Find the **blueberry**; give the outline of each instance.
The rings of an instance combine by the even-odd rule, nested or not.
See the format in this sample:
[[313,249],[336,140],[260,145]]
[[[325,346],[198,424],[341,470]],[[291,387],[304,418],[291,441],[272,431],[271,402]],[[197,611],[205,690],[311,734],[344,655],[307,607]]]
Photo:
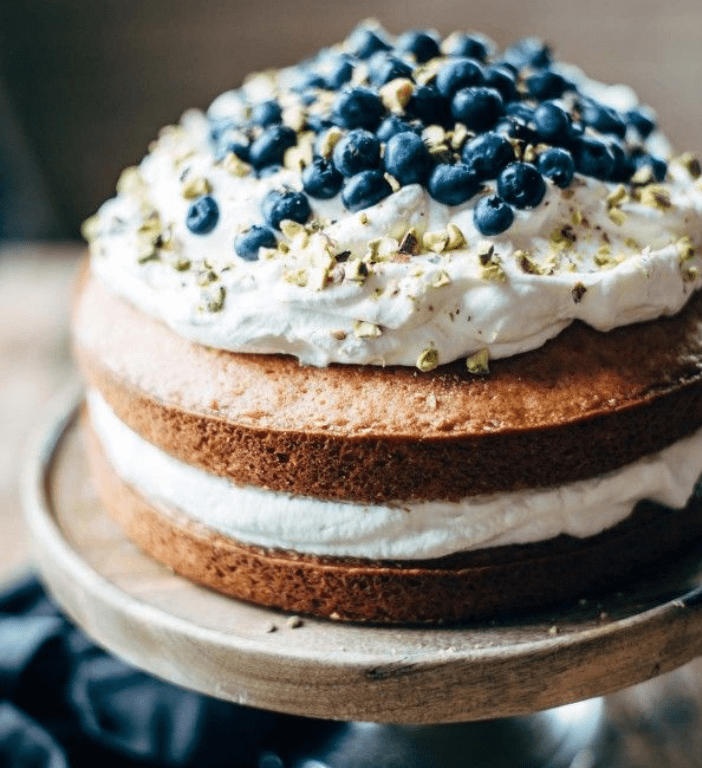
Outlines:
[[482,234],[486,236],[492,236],[500,234],[506,230],[512,225],[514,218],[514,214],[510,205],[496,195],[491,195],[480,199],[476,205],[473,212],[473,219],[476,229]]
[[576,170],[585,175],[603,180],[611,179],[615,163],[614,156],[605,143],[593,137],[583,135],[574,142],[571,148]]
[[492,66],[485,69],[484,76],[484,84],[499,91],[505,102],[514,101],[517,97],[516,78],[512,70],[504,66]]
[[338,90],[350,80],[353,74],[353,64],[346,58],[340,57],[334,61],[325,73],[324,79],[326,88],[330,90]]
[[565,189],[571,182],[575,171],[572,155],[567,150],[560,148],[549,148],[539,155],[537,166],[540,173],[552,181],[558,186]]
[[505,50],[503,58],[505,62],[509,63],[519,69],[527,65],[537,68],[547,67],[551,64],[552,56],[550,48],[539,39],[534,37],[528,37],[520,40],[516,43]]
[[540,141],[547,143],[561,146],[567,144],[569,140],[572,120],[569,114],[560,106],[550,101],[546,101],[537,107],[533,115],[533,121],[536,133]]
[[422,121],[426,125],[434,124],[447,125],[450,117],[450,102],[440,94],[436,88],[428,85],[416,87],[405,109],[406,114]]
[[269,100],[260,103],[254,106],[251,115],[251,122],[264,127],[282,122],[282,109],[278,102],[274,100]]
[[385,111],[382,103],[377,95],[369,89],[361,87],[351,87],[342,91],[336,99],[332,113],[334,122],[339,126],[350,129],[359,128],[365,128],[369,130],[376,130]]
[[515,101],[505,105],[505,113],[509,116],[518,118],[526,123],[532,121],[534,113],[534,108],[521,102]]
[[186,226],[192,233],[202,235],[209,233],[215,228],[219,220],[219,207],[214,198],[208,195],[204,195],[193,202],[189,207],[186,218]]
[[275,229],[279,229],[281,221],[288,219],[300,223],[306,223],[311,213],[310,206],[305,193],[289,190],[277,191],[272,189],[264,197],[261,204],[261,208],[266,224]]
[[334,167],[330,161],[320,157],[315,157],[311,165],[307,166],[302,173],[303,188],[307,194],[316,199],[330,199],[337,195],[341,188],[343,181],[343,177]]
[[629,124],[633,126],[644,140],[652,133],[656,126],[655,117],[651,110],[644,106],[640,106],[626,113],[626,118]]
[[468,57],[482,62],[486,60],[490,51],[490,47],[487,41],[482,37],[475,35],[462,34],[454,37],[452,42],[449,47],[447,53],[452,56]]
[[234,241],[234,250],[239,257],[247,261],[257,261],[260,247],[274,248],[277,243],[276,237],[273,231],[269,227],[257,225],[253,225],[247,230],[239,234]]
[[506,202],[519,209],[535,208],[542,200],[546,191],[546,185],[543,178],[535,166],[529,163],[521,162],[514,162],[506,167],[498,177],[497,188],[499,196]]
[[421,138],[413,132],[396,133],[388,142],[385,149],[384,164],[387,172],[396,178],[401,185],[421,184],[425,182],[432,168],[432,159]]
[[527,91],[529,97],[538,100],[542,100],[559,98],[567,91],[575,89],[573,83],[561,75],[550,70],[543,70],[533,74],[526,79],[525,83]]
[[366,26],[360,26],[350,34],[346,42],[347,47],[349,51],[360,59],[367,59],[378,51],[389,50],[391,47],[389,43],[380,37],[376,31]]
[[611,141],[608,145],[610,151],[614,159],[613,167],[610,173],[609,180],[620,183],[629,181],[635,170],[635,165],[633,160],[626,152],[623,146],[615,141]]
[[663,160],[649,154],[643,154],[634,158],[635,170],[646,166],[650,167],[657,182],[663,182],[667,173],[667,163]]
[[472,168],[480,180],[495,179],[507,165],[515,160],[514,150],[510,142],[503,136],[494,132],[487,132],[477,136],[465,144],[462,154],[462,159],[465,164]]
[[623,138],[626,132],[626,123],[618,113],[613,109],[597,102],[589,99],[580,101],[580,107],[581,119],[584,124],[591,127],[604,134],[612,134],[617,136]]
[[463,88],[482,84],[483,80],[482,68],[477,61],[462,57],[451,60],[439,70],[435,83],[437,89],[443,97],[452,98],[456,92]]
[[380,163],[380,142],[374,134],[362,129],[356,129],[343,136],[336,144],[333,151],[333,161],[336,168],[343,176],[350,177],[364,170],[369,170],[377,167]]
[[431,34],[427,32],[414,30],[406,32],[399,37],[396,42],[396,48],[403,53],[409,53],[413,55],[418,63],[424,63],[440,55],[439,45],[435,37]]
[[386,52],[380,52],[373,55],[369,61],[368,68],[370,81],[376,86],[380,86],[385,84],[396,78],[410,78],[413,70],[411,66],[398,58]]
[[297,137],[295,132],[292,128],[282,125],[269,126],[251,145],[249,153],[249,161],[257,170],[272,165],[282,164],[285,151],[297,143]]
[[377,138],[382,142],[386,142],[393,136],[398,133],[415,130],[414,126],[395,115],[391,115],[383,120],[376,133]]
[[354,212],[374,205],[392,193],[392,188],[381,170],[368,170],[360,173],[347,180],[342,191],[342,201],[347,209]]
[[462,122],[470,129],[476,131],[483,131],[493,127],[504,112],[503,100],[499,92],[491,87],[465,87],[455,94],[451,106],[452,115],[458,121]]
[[429,179],[427,186],[430,196],[438,202],[447,205],[458,205],[465,202],[476,194],[480,188],[480,182],[473,169],[463,163],[458,163],[454,165],[442,164],[436,166]]

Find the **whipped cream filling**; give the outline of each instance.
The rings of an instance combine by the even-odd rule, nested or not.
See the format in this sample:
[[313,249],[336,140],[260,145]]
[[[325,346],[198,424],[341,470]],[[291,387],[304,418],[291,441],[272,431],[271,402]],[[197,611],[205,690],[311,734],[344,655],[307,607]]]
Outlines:
[[[108,286],[185,337],[211,347],[241,352],[294,354],[306,365],[342,363],[433,367],[486,350],[490,358],[505,357],[539,347],[577,318],[601,331],[678,312],[702,282],[702,188],[684,163],[670,160],[666,182],[636,189],[576,174],[571,186],[563,190],[548,180],[545,199],[534,210],[515,210],[514,224],[503,234],[485,238],[472,222],[476,198],[456,207],[439,204],[419,185],[406,185],[375,205],[354,213],[345,208],[339,195],[329,201],[310,198],[311,216],[308,224],[282,231],[278,246],[252,263],[236,256],[232,245],[237,234],[261,222],[261,201],[271,189],[303,190],[299,165],[258,176],[215,157],[210,136],[211,119],[244,123],[250,105],[275,96],[286,110],[295,108],[291,69],[252,77],[241,89],[223,94],[210,106],[208,116],[192,110],[184,115],[180,125],[164,130],[138,168],[123,177],[117,196],[105,203],[89,227],[94,271]],[[578,83],[579,91],[623,112],[638,105],[636,95],[626,86],[608,86],[586,79],[578,69],[561,65],[561,71]],[[208,234],[191,233],[184,223],[194,195],[206,190],[218,203],[221,218]],[[657,130],[641,144],[643,150],[668,157],[671,151],[664,136]],[[397,253],[402,239],[410,230],[418,236],[418,252],[408,256]],[[482,195],[495,193],[495,181],[486,181]]]
[[318,555],[407,560],[427,559],[480,548],[544,541],[562,534],[583,538],[597,534],[627,518],[637,501],[648,498],[676,510],[685,506],[702,471],[702,429],[667,448],[623,468],[596,478],[544,490],[531,490],[468,498],[459,502],[434,502],[376,505],[324,501],[238,485],[225,478],[215,476],[173,458],[144,440],[120,421],[96,391],[90,391],[88,397],[91,422],[115,471],[148,500],[176,510],[212,529],[245,544]]

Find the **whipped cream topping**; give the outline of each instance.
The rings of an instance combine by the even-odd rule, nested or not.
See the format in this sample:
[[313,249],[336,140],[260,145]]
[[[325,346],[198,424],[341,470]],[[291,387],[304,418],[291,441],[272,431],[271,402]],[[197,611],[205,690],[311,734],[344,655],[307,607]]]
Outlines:
[[684,508],[702,471],[702,430],[655,454],[601,477],[544,490],[514,492],[466,499],[459,502],[429,502],[413,504],[370,505],[323,501],[239,485],[178,461],[144,440],[120,421],[97,392],[88,393],[91,420],[107,456],[117,473],[147,499],[180,511],[188,517],[242,543],[318,555],[407,560],[428,559],[479,548],[544,541],[563,533],[582,538],[597,534],[626,519],[639,499],[650,499],[673,509]]
[[[284,167],[257,176],[232,154],[223,161],[213,149],[210,131],[214,120],[244,124],[252,105],[275,97],[282,105],[284,118],[294,123],[300,97],[290,88],[300,71],[292,68],[252,77],[241,88],[218,97],[207,113],[187,112],[178,126],[164,130],[140,165],[122,177],[117,197],[105,203],[87,228],[95,273],[114,290],[185,337],[211,347],[241,352],[293,354],[306,364],[321,366],[335,363],[417,366],[424,370],[479,352],[495,359],[537,348],[577,318],[601,331],[678,312],[702,281],[702,188],[687,164],[675,161],[659,130],[640,143],[643,150],[670,158],[665,182],[625,186],[577,174],[565,190],[548,181],[545,199],[533,210],[516,210],[513,225],[502,234],[486,238],[476,228],[473,217],[475,199],[454,207],[437,203],[419,183],[402,187],[376,204],[357,212],[348,211],[339,195],[329,200],[310,199],[311,215],[308,223],[283,226],[276,249],[262,249],[257,262],[238,258],[232,244],[239,233],[261,222],[261,201],[270,190],[301,190],[302,144],[291,149]],[[579,91],[621,111],[635,108],[639,101],[629,88],[595,83],[571,66],[553,67],[578,84]],[[207,234],[192,233],[184,223],[194,196],[208,192],[217,202],[220,214],[217,226]],[[417,243],[410,254],[402,250],[408,232]],[[495,181],[485,181],[481,195],[495,193]]]

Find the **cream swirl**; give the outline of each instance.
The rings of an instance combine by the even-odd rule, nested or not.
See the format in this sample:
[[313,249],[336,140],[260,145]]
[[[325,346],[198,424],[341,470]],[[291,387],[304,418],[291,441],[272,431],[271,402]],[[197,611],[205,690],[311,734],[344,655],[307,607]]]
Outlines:
[[[537,348],[577,318],[599,330],[676,313],[702,282],[699,249],[702,244],[702,188],[683,162],[670,161],[666,182],[626,186],[578,175],[566,190],[548,182],[545,199],[533,210],[516,210],[514,224],[502,234],[486,238],[476,229],[473,217],[475,199],[454,207],[438,203],[418,184],[407,185],[362,212],[349,212],[338,195],[330,200],[312,199],[309,222],[284,226],[276,248],[262,251],[257,262],[238,258],[232,246],[237,234],[261,221],[261,200],[273,189],[301,190],[302,142],[285,161],[290,166],[265,175],[252,174],[232,154],[223,161],[213,151],[210,133],[212,120],[245,121],[251,104],[275,96],[291,122],[299,102],[287,86],[293,78],[293,69],[251,78],[243,88],[220,96],[206,114],[186,112],[180,125],[164,131],[140,166],[123,177],[117,197],[105,203],[89,227],[94,271],[108,286],[185,337],[211,347],[241,352],[293,354],[308,365],[343,363],[434,367],[484,350],[494,359]],[[627,88],[592,83],[572,68],[561,67],[583,92],[624,110],[636,105],[635,95]],[[194,196],[207,192],[217,201],[220,214],[217,226],[207,234],[193,234],[184,223]],[[665,138],[655,131],[644,147],[666,150]],[[481,194],[494,193],[495,181],[486,181]]]

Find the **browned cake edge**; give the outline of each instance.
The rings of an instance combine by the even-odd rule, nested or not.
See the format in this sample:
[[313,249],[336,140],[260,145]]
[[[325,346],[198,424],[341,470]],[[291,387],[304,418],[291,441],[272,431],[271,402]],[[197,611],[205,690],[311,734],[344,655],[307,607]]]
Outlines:
[[108,512],[120,523],[129,537],[150,556],[186,578],[235,598],[289,612],[339,620],[383,624],[451,623],[471,621],[549,607],[623,585],[637,570],[673,553],[702,536],[702,504],[695,498],[684,511],[671,512],[652,504],[642,504],[628,520],[599,535],[582,540],[564,535],[539,544],[490,548],[429,561],[378,562],[341,558],[322,558],[244,545],[213,531],[176,511],[153,505],[120,478],[109,463],[93,430],[86,428],[91,473]]

